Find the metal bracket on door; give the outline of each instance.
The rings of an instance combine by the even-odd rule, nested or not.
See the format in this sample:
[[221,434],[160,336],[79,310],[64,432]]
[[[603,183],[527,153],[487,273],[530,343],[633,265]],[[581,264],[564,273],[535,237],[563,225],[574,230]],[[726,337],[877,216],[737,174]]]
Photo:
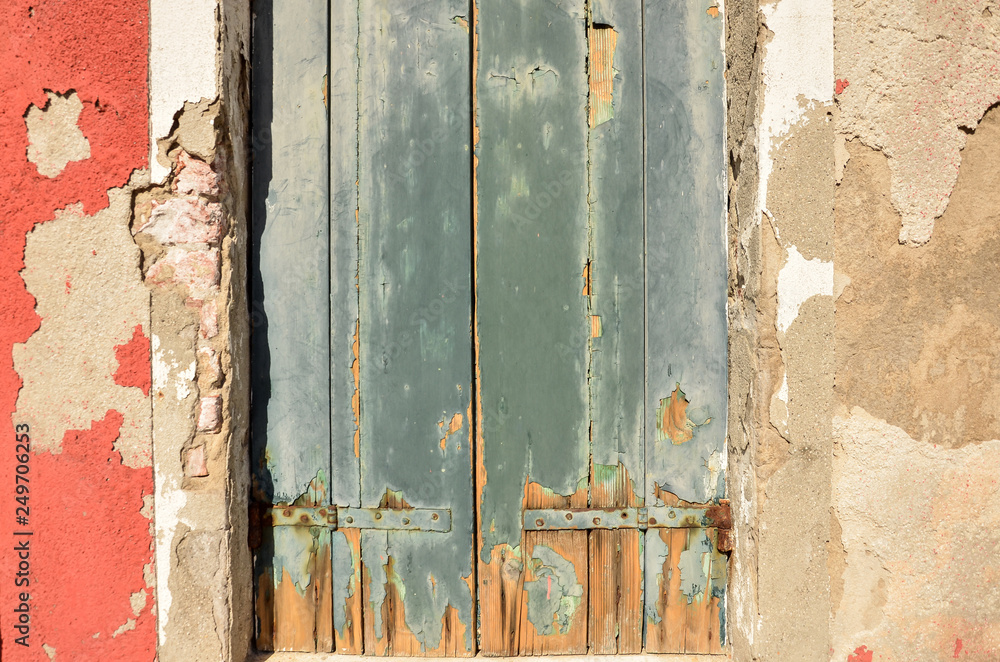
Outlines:
[[524,511],[524,529],[529,531],[556,530],[627,529],[672,528],[715,528],[729,531],[732,527],[729,500],[720,500],[720,504],[707,504],[703,506],[672,507],[662,506],[643,508],[565,509],[528,509]]
[[451,509],[434,509],[414,508],[400,509],[378,508],[360,508],[333,506],[319,507],[284,506],[275,506],[270,508],[265,518],[269,517],[272,526],[288,526],[321,527],[336,529],[356,528],[400,531],[449,532],[451,528]]

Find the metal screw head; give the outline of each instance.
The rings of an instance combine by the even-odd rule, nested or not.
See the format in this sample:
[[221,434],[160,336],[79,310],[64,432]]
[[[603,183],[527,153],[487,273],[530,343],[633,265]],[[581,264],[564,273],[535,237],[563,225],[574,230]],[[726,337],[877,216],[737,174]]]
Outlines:
[[439,517],[438,513],[433,513],[431,516],[432,521],[436,521],[440,518]]
[[540,518],[538,519],[536,519],[535,522],[536,526],[540,527],[544,526],[544,520]]
[[628,513],[627,511],[623,511],[621,514],[622,519],[627,519],[628,517]]
[[378,512],[377,511],[374,515],[374,519],[379,520],[382,518],[382,514]]
[[648,520],[648,524],[650,525],[654,525],[654,527],[657,523],[657,521],[655,517],[650,517]]
[[404,517],[402,520],[402,524],[405,526],[410,524],[410,520],[409,519]]
[[345,519],[348,524],[352,524],[354,521],[353,517],[349,516]]
[[573,516],[573,514],[571,513],[567,513],[566,512],[565,517],[568,520],[572,520]]
[[600,517],[594,517],[593,520],[593,524],[595,525],[599,525],[601,521]]
[[302,514],[298,520],[304,524],[308,524],[309,522],[309,518],[307,514]]
[[668,512],[668,517],[672,519],[676,518],[676,514],[675,511],[672,510]]

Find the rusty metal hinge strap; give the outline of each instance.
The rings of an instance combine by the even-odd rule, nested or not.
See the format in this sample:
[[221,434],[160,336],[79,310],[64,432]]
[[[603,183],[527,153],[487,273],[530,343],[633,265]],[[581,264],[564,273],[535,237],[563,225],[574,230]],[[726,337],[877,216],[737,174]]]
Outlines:
[[524,530],[537,530],[646,529],[653,528],[708,528],[731,529],[731,519],[728,501],[704,507],[673,507],[663,506],[644,508],[564,509],[525,509],[524,514]]
[[317,507],[285,506],[273,506],[265,516],[270,518],[271,526],[288,526],[321,527],[336,529],[356,528],[401,531],[449,532],[451,528],[451,509],[432,509],[416,508],[400,509],[378,508],[359,508],[335,506]]

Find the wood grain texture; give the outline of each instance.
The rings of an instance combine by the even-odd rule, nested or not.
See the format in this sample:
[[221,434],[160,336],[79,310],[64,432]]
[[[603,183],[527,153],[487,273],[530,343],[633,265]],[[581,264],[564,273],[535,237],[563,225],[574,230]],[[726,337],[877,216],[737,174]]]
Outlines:
[[716,551],[717,529],[662,529],[646,534],[658,538],[647,542],[647,548],[656,552],[658,563],[652,564],[652,559],[647,559],[648,566],[655,575],[653,583],[658,589],[649,597],[656,612],[648,611],[646,651],[650,653],[718,653],[724,650],[724,616],[722,605],[727,577],[726,570],[727,556]]
[[[593,333],[589,380],[592,423],[591,507],[642,506],[644,493],[643,416],[644,404],[644,276],[642,0],[593,0],[590,6],[590,69],[589,196],[591,247],[589,302],[591,314],[599,321],[600,333]],[[640,531],[592,531],[589,535],[591,578],[589,608],[589,641],[592,654],[640,653],[642,646],[642,560]]]
[[[646,170],[646,380],[645,441],[646,506],[667,505],[678,502],[711,503],[725,496],[724,449],[726,434],[727,368],[724,110],[724,61],[721,49],[723,19],[715,2],[644,1]],[[648,531],[645,542],[646,648],[649,652],[720,651],[726,637],[719,614],[724,612],[725,581],[710,581],[720,572],[713,558],[724,559],[716,550],[716,532],[710,529]],[[711,597],[694,589],[710,585]]]
[[[359,328],[358,299],[358,86],[359,68],[357,51],[359,38],[358,0],[330,2],[329,51],[330,55],[327,100],[329,109],[330,271],[330,306],[329,333],[330,355],[330,448],[331,460],[330,489],[333,504],[360,507],[360,462],[357,444],[359,440],[357,332]],[[335,631],[335,650],[342,653],[363,653],[361,618],[362,607],[360,533],[355,529],[332,532],[331,542],[332,580],[332,626]]]
[[[520,644],[518,652],[522,655],[575,654],[587,653],[589,554],[586,531],[527,531],[522,534],[524,555],[523,600],[516,638]],[[588,492],[586,481],[582,481],[580,488],[570,496],[556,494],[536,483],[530,483],[526,486],[523,504],[524,509],[545,508],[582,508],[587,506]]]
[[[474,27],[476,43],[476,211],[475,228],[479,410],[479,546],[483,652],[493,655],[546,650],[545,638],[564,635],[529,635],[532,606],[527,587],[519,598],[515,587],[531,583],[515,575],[527,569],[515,567],[521,551],[521,507],[526,483],[535,482],[557,495],[574,495],[589,471],[589,414],[586,376],[589,363],[590,320],[581,275],[588,261],[586,24],[583,0],[555,4],[542,0],[515,3],[504,0],[477,0]],[[585,603],[568,626],[580,641],[573,650],[586,650]],[[587,582],[584,538],[582,563],[574,549],[575,590]],[[546,561],[524,554],[523,565]],[[558,564],[559,552],[542,551]],[[524,541],[524,550],[537,548],[533,541]],[[501,558],[502,567],[488,567]]]
[[[637,530],[595,530],[590,532],[588,542],[590,551],[589,632],[590,652],[594,654],[641,653],[643,642],[643,578],[642,532]],[[635,493],[633,480],[623,465],[618,466],[594,465],[592,470],[590,507],[641,506],[641,498]]]
[[[363,615],[367,653],[387,655],[430,655],[443,648],[474,654],[474,602],[470,585],[474,519],[468,420],[472,398],[471,291],[471,213],[470,42],[467,24],[468,3],[455,0],[433,3],[416,0],[364,0],[360,6],[359,207],[359,308],[361,505],[375,507],[391,492],[414,507],[452,509],[451,533],[364,531],[361,538],[362,558],[369,577]],[[448,622],[449,605],[457,614],[458,623]],[[450,639],[461,632],[461,646]]]
[[[309,0],[294,7],[265,1],[256,5],[254,73],[268,83],[253,99],[255,158],[252,176],[255,190],[265,192],[252,206],[251,284],[253,336],[251,437],[254,499],[263,504],[329,505],[330,443],[329,340],[329,149],[325,100],[328,51],[327,3]],[[283,527],[264,533],[266,543],[257,550],[258,649],[328,651],[333,647],[329,609],[332,603],[329,533],[322,529]]]
[[725,239],[724,62],[721,50],[722,16],[714,17],[706,10],[716,4],[705,0],[694,2],[645,0],[646,146],[646,335],[647,339],[645,437],[647,505],[655,505],[656,489],[668,491],[689,502],[704,503],[724,497],[723,454],[726,432],[727,380],[727,335],[726,318],[727,268]]
[[362,622],[363,603],[361,551],[360,547],[361,531],[357,529],[343,529],[331,533],[331,541],[333,569],[333,621],[336,652],[344,654],[361,654],[363,650],[363,631]]

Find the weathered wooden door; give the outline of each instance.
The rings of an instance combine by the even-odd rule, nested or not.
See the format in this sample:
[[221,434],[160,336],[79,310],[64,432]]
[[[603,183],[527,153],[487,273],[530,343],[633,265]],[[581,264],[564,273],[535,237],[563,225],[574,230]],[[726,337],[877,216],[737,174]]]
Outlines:
[[716,652],[723,649],[728,520],[724,497],[726,394],[726,289],[722,18],[716,2],[668,0],[302,0],[256,5],[253,60],[254,226],[251,270],[255,583],[258,648],[393,655],[526,655],[555,653]]

